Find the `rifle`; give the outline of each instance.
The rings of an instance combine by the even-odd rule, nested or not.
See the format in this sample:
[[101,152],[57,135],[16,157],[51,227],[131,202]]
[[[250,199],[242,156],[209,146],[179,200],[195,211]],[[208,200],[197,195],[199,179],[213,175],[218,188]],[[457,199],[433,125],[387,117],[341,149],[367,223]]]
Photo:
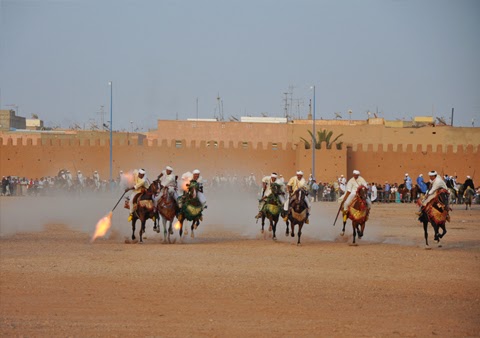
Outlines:
[[333,225],[334,227],[335,225],[335,224],[342,209],[344,205],[345,200],[347,199],[350,194],[350,190],[349,192],[348,190],[344,198],[341,203],[335,219]]

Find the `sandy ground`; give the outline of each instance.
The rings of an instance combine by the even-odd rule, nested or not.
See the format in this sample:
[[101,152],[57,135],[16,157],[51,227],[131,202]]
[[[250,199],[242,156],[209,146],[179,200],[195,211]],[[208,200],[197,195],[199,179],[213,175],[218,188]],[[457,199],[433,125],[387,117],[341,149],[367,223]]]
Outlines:
[[480,336],[480,205],[466,212],[462,206],[455,206],[442,247],[438,248],[431,239],[432,250],[424,250],[423,229],[414,217],[414,205],[374,205],[364,238],[357,247],[347,245],[351,238],[351,225],[347,225],[346,236],[340,237],[341,224],[331,227],[338,205],[331,203],[314,203],[311,224],[304,227],[301,247],[295,246],[296,238],[285,237],[285,225],[280,221],[277,241],[262,237],[253,217],[256,213],[256,204],[245,200],[235,213],[223,207],[216,208],[212,199],[195,239],[187,237],[182,244],[163,245],[161,235],[154,233],[149,222],[145,244],[125,244],[124,240],[130,233],[125,210],[116,209],[110,236],[89,243],[95,222],[117,202],[115,198],[88,202],[92,205],[82,206],[74,200],[69,220],[56,221],[37,211],[25,206],[48,203],[52,211],[53,200],[46,198],[33,200],[1,198],[0,275],[0,336],[86,336],[241,337],[249,336],[374,337]]

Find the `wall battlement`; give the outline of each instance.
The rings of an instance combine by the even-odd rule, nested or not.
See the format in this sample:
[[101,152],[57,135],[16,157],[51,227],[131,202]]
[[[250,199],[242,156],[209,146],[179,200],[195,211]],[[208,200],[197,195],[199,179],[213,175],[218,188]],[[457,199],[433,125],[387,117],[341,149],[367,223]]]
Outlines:
[[[296,144],[289,142],[285,143],[263,142],[237,142],[231,141],[227,142],[221,141],[192,141],[188,142],[184,139],[174,140],[168,140],[164,139],[160,140],[155,139],[139,141],[138,139],[130,140],[123,139],[119,140],[113,140],[113,147],[143,147],[147,149],[150,147],[158,147],[176,149],[207,149],[211,150],[226,149],[259,150],[265,150],[294,151],[298,149],[303,149],[303,144],[300,142]],[[387,152],[410,153],[453,153],[476,154],[480,152],[480,144],[456,145],[407,144],[363,144],[359,143],[345,146],[353,152]],[[102,147],[109,146],[109,139],[48,139],[34,138],[18,136],[19,137],[0,137],[0,146],[16,146],[20,147],[25,146],[32,147],[54,147],[59,146],[66,147],[70,146],[75,147]],[[317,149],[317,151],[336,151],[336,148],[329,149],[323,144],[321,149]]]

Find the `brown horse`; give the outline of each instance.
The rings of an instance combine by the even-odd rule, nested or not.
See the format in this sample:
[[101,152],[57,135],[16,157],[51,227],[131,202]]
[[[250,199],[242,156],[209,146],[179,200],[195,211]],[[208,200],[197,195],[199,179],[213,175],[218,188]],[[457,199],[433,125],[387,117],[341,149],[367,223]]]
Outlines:
[[[170,239],[170,235],[173,235],[173,231],[172,226],[176,213],[177,206],[173,195],[174,192],[171,187],[163,186],[160,190],[160,197],[156,205],[157,209],[158,216],[155,221],[154,229],[158,234],[160,231],[160,217],[163,225],[164,233],[164,241],[165,243],[168,239],[168,243],[171,243]],[[169,223],[168,233],[166,225],[168,221]]]
[[342,233],[340,234],[343,236],[345,232],[345,226],[347,222],[347,218],[350,218],[352,222],[353,234],[353,240],[352,245],[356,245],[356,235],[358,234],[359,240],[363,237],[365,226],[368,219],[370,210],[367,203],[368,192],[368,188],[364,186],[360,186],[357,190],[356,195],[353,199],[346,212],[344,212]]
[[145,232],[145,224],[148,219],[155,219],[156,214],[154,206],[153,196],[158,192],[158,181],[156,180],[150,184],[149,188],[135,195],[132,202],[134,206],[132,218],[132,238],[133,242],[136,239],[135,234],[135,229],[136,221],[139,220],[141,221],[141,227],[139,233],[140,241],[138,242],[143,243],[143,235]]
[[466,206],[466,210],[468,210],[469,206],[471,210],[472,205],[472,201],[475,194],[475,192],[471,187],[467,187],[463,194],[464,201]]
[[289,222],[291,226],[291,237],[295,236],[294,229],[295,231],[295,225],[298,225],[298,238],[297,245],[301,245],[300,241],[302,233],[302,228],[307,218],[308,207],[305,201],[305,197],[306,193],[304,189],[298,189],[293,195],[290,202],[288,213],[288,218],[286,222],[286,234],[288,237],[289,231]]
[[[436,193],[435,197],[423,208],[418,220],[423,223],[424,228],[425,244],[425,249],[430,249],[428,242],[428,223],[430,223],[434,230],[434,241],[440,245],[437,246],[441,247],[440,240],[447,232],[446,227],[446,221],[449,221],[449,209],[450,211],[449,202],[449,191],[445,189],[439,189]],[[416,204],[423,205],[419,199]],[[442,229],[442,233],[439,232],[439,229]]]

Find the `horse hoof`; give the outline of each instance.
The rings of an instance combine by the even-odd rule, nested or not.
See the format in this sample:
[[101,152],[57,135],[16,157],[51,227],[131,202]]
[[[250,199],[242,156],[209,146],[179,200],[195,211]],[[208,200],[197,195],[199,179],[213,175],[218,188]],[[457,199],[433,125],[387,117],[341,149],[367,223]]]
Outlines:
[[131,243],[133,244],[137,244],[139,241],[135,239],[134,241],[133,239]]
[[358,244],[356,243],[351,243],[348,245],[353,246],[358,246]]
[[272,240],[277,241],[277,238],[275,237],[272,238],[274,239]]
[[343,236],[344,236],[344,232],[342,231],[340,235]]
[[262,235],[264,232],[263,228],[261,231]]
[[301,243],[297,243],[297,246],[302,246],[302,244]]
[[287,233],[286,231],[285,236],[288,237],[289,235],[288,231]]
[[427,250],[431,250],[431,247],[427,245],[425,245],[424,249]]
[[444,246],[440,243],[438,243],[437,247],[441,248],[442,247]]

